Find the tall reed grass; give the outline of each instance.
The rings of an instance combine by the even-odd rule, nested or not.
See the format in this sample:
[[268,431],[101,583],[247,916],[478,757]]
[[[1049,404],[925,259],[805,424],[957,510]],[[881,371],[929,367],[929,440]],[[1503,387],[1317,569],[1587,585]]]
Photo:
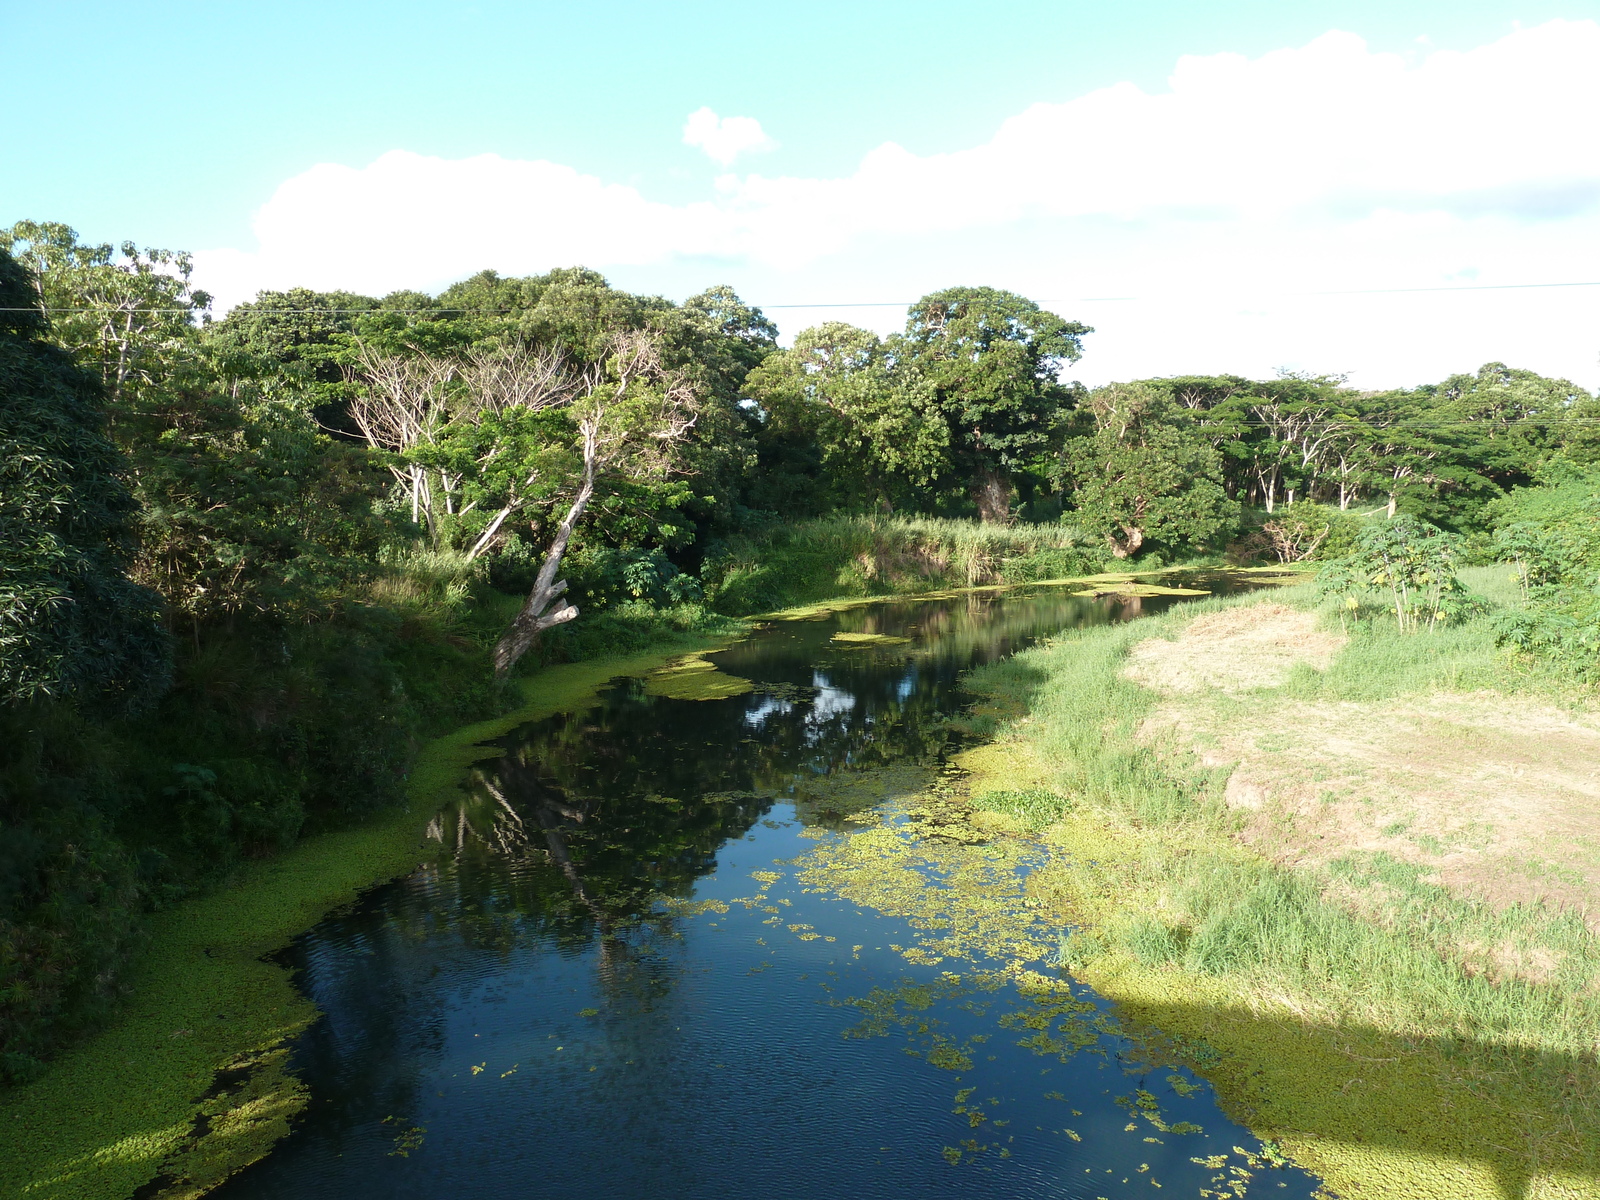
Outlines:
[[904,594],[943,588],[1029,582],[1091,573],[1102,568],[1106,554],[1074,525],[986,525],[968,521],[891,516],[827,517],[777,528],[761,536],[731,539],[709,553],[701,573],[709,601],[720,613],[754,613],[836,597]]

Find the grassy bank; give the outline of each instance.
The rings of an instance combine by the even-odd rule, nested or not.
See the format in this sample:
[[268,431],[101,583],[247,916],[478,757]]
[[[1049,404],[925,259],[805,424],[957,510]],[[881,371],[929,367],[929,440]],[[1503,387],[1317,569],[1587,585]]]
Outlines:
[[[763,535],[731,539],[709,553],[702,571],[708,603],[718,612],[733,614],[767,612],[834,598],[883,596],[1003,583],[1022,583],[1090,574],[1100,569],[1108,557],[1102,545],[1092,543],[1073,525],[984,525],[970,521],[888,516],[825,518],[779,527]],[[1141,560],[1141,570],[1159,565]]]
[[[1485,620],[1431,635],[1401,636],[1383,624],[1355,627],[1325,667],[1284,661],[1277,670],[1180,690],[1172,653],[1162,690],[1158,638],[1179,647],[1198,619],[1260,624],[1259,597],[1192,605],[1154,621],[1083,631],[977,672],[971,683],[988,698],[973,720],[999,741],[968,756],[975,804],[1038,833],[1052,849],[1052,865],[1032,878],[1032,891],[1071,929],[1062,957],[1136,1023],[1159,1029],[1192,1064],[1212,1078],[1231,1113],[1349,1197],[1511,1197],[1600,1196],[1600,1078],[1595,1031],[1600,1028],[1600,941],[1572,905],[1462,883],[1450,873],[1467,851],[1386,815],[1383,803],[1405,804],[1395,787],[1376,800],[1307,752],[1299,793],[1289,765],[1253,794],[1233,782],[1256,757],[1304,747],[1319,723],[1345,712],[1386,738],[1442,695],[1508,712],[1537,710],[1546,729],[1559,729],[1562,709],[1588,701],[1574,685],[1509,660]],[[1289,621],[1314,603],[1303,587],[1279,594]],[[1340,842],[1360,817],[1376,832]],[[1303,806],[1274,800],[1275,793],[1311,796]],[[1315,636],[1343,638],[1333,617]],[[1548,743],[1529,727],[1530,756]],[[1444,754],[1467,754],[1458,739]]]
[[159,1176],[167,1186],[162,1195],[192,1195],[266,1152],[304,1101],[303,1088],[282,1070],[284,1042],[315,1018],[315,1009],[294,988],[288,971],[262,958],[373,883],[410,870],[430,852],[422,827],[456,787],[466,765],[490,753],[479,744],[522,722],[580,705],[616,675],[642,674],[675,654],[711,644],[711,639],[691,636],[659,643],[651,654],[550,667],[521,681],[524,704],[515,711],[428,743],[409,776],[406,804],[356,828],[315,835],[274,859],[252,865],[233,885],[155,916],[150,949],[138,962],[128,1003],[116,1021],[94,1038],[62,1055],[40,1079],[0,1094],[0,1195],[121,1200]]

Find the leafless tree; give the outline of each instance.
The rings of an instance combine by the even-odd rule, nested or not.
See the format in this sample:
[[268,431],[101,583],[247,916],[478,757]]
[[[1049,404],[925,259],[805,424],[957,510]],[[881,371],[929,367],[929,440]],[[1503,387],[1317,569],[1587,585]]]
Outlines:
[[[434,502],[428,470],[410,457],[418,446],[434,441],[448,416],[446,388],[458,369],[456,364],[423,354],[405,355],[387,354],[364,342],[357,348],[357,363],[347,374],[361,386],[350,404],[351,419],[370,447],[391,452],[400,457],[388,467],[394,477],[409,488],[413,523],[422,523],[425,518],[431,532],[434,522]],[[449,484],[440,484],[448,492]]]

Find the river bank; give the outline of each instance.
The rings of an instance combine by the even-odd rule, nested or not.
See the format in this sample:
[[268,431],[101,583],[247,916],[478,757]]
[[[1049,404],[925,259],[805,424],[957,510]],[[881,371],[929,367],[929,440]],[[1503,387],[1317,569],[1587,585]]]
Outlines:
[[1078,631],[974,673],[969,685],[983,695],[972,728],[995,739],[963,756],[980,825],[1037,833],[1050,863],[1030,876],[1029,895],[1073,929],[1061,956],[1131,1023],[1153,1029],[1214,1082],[1229,1112],[1343,1196],[1518,1198],[1600,1196],[1600,1070],[1596,1063],[1600,968],[1593,805],[1576,802],[1592,790],[1593,701],[1557,676],[1509,660],[1483,621],[1424,637],[1318,619],[1308,587],[1260,599],[1211,600],[1137,625]]
[[[979,831],[1034,834],[1049,858],[1027,876],[1027,910],[1072,933],[1054,956],[1119,1007],[1123,1025],[1158,1057],[1210,1077],[1234,1117],[1346,1196],[1591,1196],[1593,1052],[1583,1046],[1595,939],[1569,919],[1463,900],[1404,858],[1309,852],[1281,829],[1296,822],[1257,794],[1283,783],[1296,727],[1319,728],[1295,704],[1383,705],[1448,684],[1451,695],[1491,690],[1548,704],[1561,698],[1558,681],[1513,667],[1482,629],[1400,640],[1319,627],[1308,596],[1292,588],[1263,599],[1212,600],[1132,624],[1079,630],[967,676],[984,701],[957,725],[991,740],[961,755]],[[240,886],[162,915],[131,1006],[121,1022],[59,1062],[45,1078],[0,1100],[0,1178],[26,1196],[105,1197],[197,1194],[270,1149],[305,1102],[304,1085],[283,1070],[287,1042],[317,1015],[284,966],[261,958],[374,883],[406,872],[437,850],[420,833],[472,763],[500,752],[480,745],[521,723],[583,707],[610,677],[649,674],[715,643],[689,636],[648,655],[551,667],[526,680],[527,706],[430,744],[409,781],[407,809],[364,828],[320,837],[252,870]],[[922,627],[880,633],[869,611],[836,640],[850,652],[915,653]],[[1148,593],[1169,599],[1194,593],[1109,574],[1059,590],[1065,596]],[[1420,812],[1402,825],[1385,810],[1378,832],[1426,850],[1453,837]],[[1265,777],[1234,769],[1231,720],[1263,738],[1250,752],[1272,769]],[[873,601],[851,597],[779,614],[799,627]],[[828,789],[808,804],[830,822],[856,806]],[[946,838],[954,811],[936,799],[935,837]],[[997,588],[940,594],[984,604]],[[719,675],[751,691],[734,658]],[[766,706],[790,693],[765,684]],[[870,807],[883,789],[867,786],[859,799]],[[645,694],[676,695],[647,679]]]
[[160,1178],[162,1196],[194,1195],[266,1152],[304,1103],[304,1089],[282,1070],[286,1042],[313,1020],[317,1011],[270,956],[294,936],[374,884],[415,868],[439,847],[423,836],[425,824],[458,789],[464,768],[495,751],[482,744],[523,722],[582,705],[611,678],[645,674],[677,656],[727,640],[691,636],[662,642],[649,653],[553,666],[518,681],[525,702],[515,710],[429,742],[418,757],[407,781],[407,804],[357,827],[313,836],[273,859],[253,865],[228,887],[154,915],[148,951],[137,965],[127,1006],[107,1029],[65,1053],[35,1082],[0,1093],[0,1192],[6,1195],[121,1200]]
[[[197,649],[175,700],[135,729],[71,726],[47,731],[31,785],[40,793],[150,791],[157,799],[121,811],[126,833],[86,809],[89,830],[67,839],[90,845],[73,870],[122,888],[93,902],[95,921],[122,920],[120,941],[89,935],[87,950],[59,931],[63,959],[81,975],[91,950],[106,958],[95,979],[98,1009],[57,1005],[71,1033],[58,1037],[30,1007],[52,976],[46,964],[10,989],[7,1030],[46,1061],[22,1057],[21,1083],[0,1089],[0,1127],[18,1130],[0,1146],[0,1180],[45,1180],[62,1195],[123,1195],[121,1180],[146,1178],[187,1138],[192,1115],[208,1106],[247,1143],[296,1104],[262,1062],[248,1070],[251,1092],[208,1098],[212,1071],[277,1042],[308,1019],[274,969],[256,960],[349,895],[411,865],[416,813],[428,809],[434,758],[530,717],[525,707],[432,744],[399,788],[420,733],[506,705],[489,695],[485,650],[516,604],[445,557],[422,555],[392,566],[373,583],[351,630],[310,630],[264,665],[249,632]],[[607,677],[648,669],[682,652],[714,646],[746,628],[755,609],[836,596],[841,603],[1011,575],[1045,576],[1083,558],[1058,551],[1072,537],[1048,531],[973,531],[960,522],[845,521],[828,524],[829,537],[785,541],[776,578],[722,592],[717,607],[615,599],[584,619],[552,631],[538,650],[537,673],[516,686],[578,699]],[[312,814],[255,724],[267,713],[267,734],[317,747],[300,785],[336,794]],[[59,1116],[130,1068],[141,1073],[135,1094],[88,1102],[89,1120]],[[335,733],[336,719],[305,699],[325,693],[358,703],[367,716],[358,728]],[[258,1014],[230,1033],[215,1014],[198,1025],[183,1016],[194,1006]],[[160,863],[155,895],[142,895],[133,859]],[[282,815],[270,840],[250,833],[264,813]],[[404,691],[403,720],[382,706],[398,686]],[[270,804],[236,778],[274,783]],[[174,768],[180,776],[176,802],[159,786]],[[55,922],[69,932],[85,915],[66,910]],[[106,1178],[105,1190],[82,1191],[85,1173]],[[57,745],[89,745],[88,753],[62,755]],[[190,974],[196,938],[207,953]],[[160,1039],[128,1030],[165,1027]],[[206,821],[206,842],[188,829]]]
[[[0,1186],[33,1195],[124,1197],[154,1177],[219,1179],[269,1146],[302,1101],[294,1082],[281,1073],[282,1044],[315,1015],[281,970],[261,958],[365,887],[417,865],[419,830],[458,781],[477,744],[519,723],[579,704],[609,677],[647,672],[680,654],[719,645],[746,627],[753,604],[809,602],[831,596],[812,611],[998,575],[1002,562],[1027,579],[1079,562],[1056,551],[1062,533],[975,533],[958,522],[869,522],[834,522],[814,553],[782,567],[777,580],[720,597],[719,614],[694,603],[621,602],[554,632],[539,649],[539,673],[514,680],[526,701],[505,714],[428,743],[405,781],[405,803],[386,805],[380,787],[346,787],[370,813],[301,840],[286,833],[269,857],[240,860],[232,842],[190,864],[170,859],[194,878],[127,939],[147,947],[106,973],[105,988],[123,996],[115,1014],[96,1032],[61,1050],[31,1081],[0,1089]],[[413,726],[457,709],[490,710],[480,658],[515,603],[435,554],[380,576],[369,599],[381,631],[358,678],[403,678]],[[192,694],[254,712],[286,667],[254,665],[253,650],[228,643],[210,653]],[[177,757],[205,765],[217,754],[243,755],[229,725],[202,714],[162,724],[158,743],[142,738],[135,758]],[[395,741],[392,714],[373,713],[363,726],[381,727],[389,741],[354,757],[400,775],[409,756]],[[123,1086],[125,1072],[138,1072],[137,1086]],[[108,734],[72,729],[72,739]],[[308,669],[297,655],[288,671]]]
[[[550,665],[515,681],[524,701],[513,710],[432,741],[418,755],[405,785],[406,802],[352,826],[311,836],[271,858],[248,863],[221,887],[150,916],[147,947],[127,979],[128,1001],[105,1029],[58,1056],[38,1080],[0,1092],[0,1186],[28,1196],[93,1197],[117,1200],[157,1180],[161,1195],[194,1195],[266,1152],[304,1103],[304,1090],[282,1070],[286,1045],[317,1013],[270,955],[321,917],[377,883],[410,870],[438,848],[422,839],[423,826],[457,790],[467,765],[494,752],[481,744],[524,722],[583,706],[610,678],[651,673],[674,659],[723,644],[757,619],[804,619],[871,602],[871,597],[849,595],[759,618],[679,619],[675,613],[608,612],[580,639],[550,652],[583,655],[582,661]],[[914,577],[874,584],[880,590],[911,589]]]

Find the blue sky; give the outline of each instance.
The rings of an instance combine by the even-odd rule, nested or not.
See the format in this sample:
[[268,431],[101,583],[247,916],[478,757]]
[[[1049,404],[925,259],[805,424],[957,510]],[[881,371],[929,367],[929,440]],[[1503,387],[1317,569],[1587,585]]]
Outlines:
[[[1013,287],[1098,326],[1079,374],[1088,380],[1204,369],[1264,374],[1279,366],[1346,372],[1371,387],[1422,381],[1496,357],[1600,383],[1600,290],[1330,299],[1290,293],[1600,278],[1600,69],[1600,3],[814,4],[809,5],[389,3],[4,3],[9,94],[27,101],[0,133],[0,219],[64,219],[87,237],[190,249],[225,302],[264,286],[436,287],[481,265],[521,273],[579,258],[626,286],[678,297],[723,280],[765,305],[903,299],[959,281]],[[764,148],[685,143],[686,122],[697,111],[758,122]],[[888,328],[895,310],[773,310],[786,331],[831,315]]]

